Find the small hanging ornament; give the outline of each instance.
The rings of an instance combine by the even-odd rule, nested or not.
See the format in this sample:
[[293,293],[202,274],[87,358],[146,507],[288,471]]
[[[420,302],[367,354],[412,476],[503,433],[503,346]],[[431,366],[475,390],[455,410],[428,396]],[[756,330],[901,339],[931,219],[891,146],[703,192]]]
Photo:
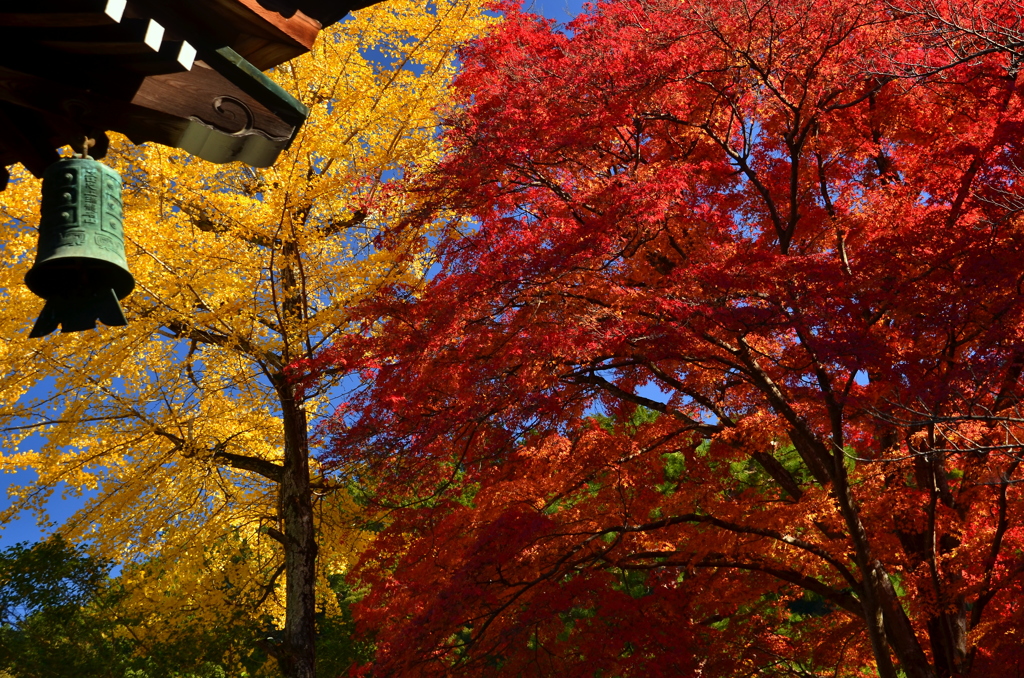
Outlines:
[[63,333],[94,329],[97,319],[109,326],[125,326],[127,321],[119,301],[131,293],[136,282],[127,267],[123,233],[122,182],[119,174],[88,156],[91,139],[86,141],[81,156],[63,159],[48,168],[43,175],[41,216],[36,261],[24,279],[31,292],[47,300],[29,337],[43,337],[60,327]]

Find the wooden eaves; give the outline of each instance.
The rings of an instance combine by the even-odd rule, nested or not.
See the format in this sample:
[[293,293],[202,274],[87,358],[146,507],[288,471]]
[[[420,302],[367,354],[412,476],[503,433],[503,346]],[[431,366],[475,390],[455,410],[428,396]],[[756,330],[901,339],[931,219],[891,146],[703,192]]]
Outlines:
[[309,51],[321,29],[340,20],[350,11],[374,4],[380,0],[18,0],[0,0],[0,191],[10,178],[5,167],[20,162],[37,177],[58,158],[59,147],[78,144],[87,136],[97,140],[91,155],[102,158],[107,148],[107,130],[123,133],[134,143],[154,142],[179,149],[216,163],[238,160],[256,167],[269,166],[288,147],[306,118],[308,110],[262,72]]

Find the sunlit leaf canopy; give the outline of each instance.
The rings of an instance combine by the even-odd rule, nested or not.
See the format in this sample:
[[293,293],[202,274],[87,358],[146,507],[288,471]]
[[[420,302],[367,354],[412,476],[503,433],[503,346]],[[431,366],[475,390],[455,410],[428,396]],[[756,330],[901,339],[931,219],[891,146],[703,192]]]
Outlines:
[[[0,200],[4,226],[0,355],[7,366],[0,380],[1,471],[35,471],[37,480],[12,486],[3,521],[31,509],[44,521],[46,503],[60,494],[89,497],[85,507],[57,529],[71,540],[89,539],[99,554],[119,560],[154,563],[132,577],[179,581],[172,606],[192,606],[227,581],[256,597],[281,560],[278,545],[269,537],[276,520],[274,483],[250,467],[280,461],[282,437],[281,405],[274,384],[286,379],[287,364],[309,358],[352,327],[348,306],[390,280],[418,281],[429,264],[416,250],[376,252],[372,242],[381,224],[411,207],[384,188],[431,166],[438,158],[437,126],[457,62],[455,49],[493,21],[474,3],[393,1],[362,10],[322,34],[311,53],[277,68],[271,76],[312,110],[292,148],[270,169],[210,164],[161,146],[134,147],[118,139],[106,161],[124,176],[126,251],[136,283],[135,292],[123,302],[130,325],[31,340],[26,337],[42,303],[21,284],[34,256],[40,183],[19,169]],[[322,571],[340,570],[363,541],[343,478],[323,476],[313,463]],[[310,425],[331,408],[343,385],[330,378],[305,396]],[[234,455],[255,459],[246,470],[225,461]]]
[[[439,207],[458,206],[476,218],[477,230],[439,239],[440,266],[425,290],[380,297],[373,313],[390,318],[378,335],[345,341],[335,363],[374,372],[373,384],[334,423],[334,462],[369,477],[380,505],[405,505],[375,540],[356,572],[370,591],[355,612],[368,632],[386,625],[370,675],[599,675],[870,675],[923,678],[1003,675],[1020,661],[1022,562],[1021,441],[1022,296],[1020,13],[1013,3],[837,3],[826,0],[612,0],[596,4],[564,32],[508,3],[503,25],[466,51],[459,85],[467,106],[449,129],[450,153],[427,184]],[[649,382],[670,395],[655,401],[642,392]]]

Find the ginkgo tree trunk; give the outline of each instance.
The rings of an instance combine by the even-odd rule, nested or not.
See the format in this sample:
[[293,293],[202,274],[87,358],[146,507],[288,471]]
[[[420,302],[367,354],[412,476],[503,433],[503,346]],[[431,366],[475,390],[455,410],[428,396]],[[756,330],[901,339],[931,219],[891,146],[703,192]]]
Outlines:
[[128,258],[138,286],[125,303],[129,326],[29,340],[26,334],[42,303],[20,284],[35,249],[39,183],[20,172],[0,198],[6,230],[3,288],[0,408],[4,471],[31,470],[37,479],[13,487],[5,521],[27,509],[43,511],[54,492],[87,496],[86,507],[57,528],[66,538],[89,541],[101,556],[144,564],[130,572],[129,593],[136,608],[212,624],[231,600],[248,600],[252,619],[270,617],[282,629],[263,645],[288,677],[305,678],[315,675],[315,614],[330,611],[325,574],[341,571],[366,538],[359,510],[341,478],[324,471],[316,459],[312,427],[344,397],[345,384],[335,379],[315,388],[302,388],[292,372],[358,323],[348,307],[383,284],[420,279],[429,262],[418,249],[377,253],[371,244],[381,224],[409,208],[384,188],[433,164],[438,152],[436,108],[446,103],[458,45],[484,29],[489,20],[474,2],[419,4],[398,0],[361,11],[322,36],[310,54],[278,68],[272,76],[312,110],[295,144],[269,169],[212,165],[170,149],[117,143],[105,161],[123,173]]

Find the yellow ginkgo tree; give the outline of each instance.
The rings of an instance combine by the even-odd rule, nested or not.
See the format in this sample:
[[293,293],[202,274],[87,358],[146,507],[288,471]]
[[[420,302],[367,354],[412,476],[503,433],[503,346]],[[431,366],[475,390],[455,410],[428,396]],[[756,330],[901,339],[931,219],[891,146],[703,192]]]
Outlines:
[[276,69],[272,77],[312,110],[294,145],[269,169],[209,164],[169,148],[115,143],[106,161],[125,177],[125,240],[137,289],[124,303],[129,326],[27,339],[42,303],[20,283],[33,258],[39,198],[38,182],[21,172],[0,196],[5,229],[0,312],[0,425],[3,435],[2,471],[33,470],[37,480],[12,487],[6,520],[25,510],[42,510],[55,489],[89,497],[85,507],[57,529],[67,538],[90,540],[99,555],[135,565],[125,569],[133,604],[167,615],[185,609],[198,624],[231,600],[217,592],[228,588],[283,624],[281,640],[267,645],[287,677],[314,676],[315,612],[327,603],[325,574],[340,571],[367,536],[345,480],[318,467],[312,435],[317,418],[330,412],[349,383],[326,379],[315,390],[299,390],[288,366],[309,358],[360,323],[348,313],[352,304],[385,283],[422,278],[429,263],[423,254],[376,253],[371,242],[385,222],[413,208],[382,188],[430,167],[439,152],[437,126],[462,42],[482,32],[491,20],[476,2],[391,0],[361,11],[323,34],[311,53]]

